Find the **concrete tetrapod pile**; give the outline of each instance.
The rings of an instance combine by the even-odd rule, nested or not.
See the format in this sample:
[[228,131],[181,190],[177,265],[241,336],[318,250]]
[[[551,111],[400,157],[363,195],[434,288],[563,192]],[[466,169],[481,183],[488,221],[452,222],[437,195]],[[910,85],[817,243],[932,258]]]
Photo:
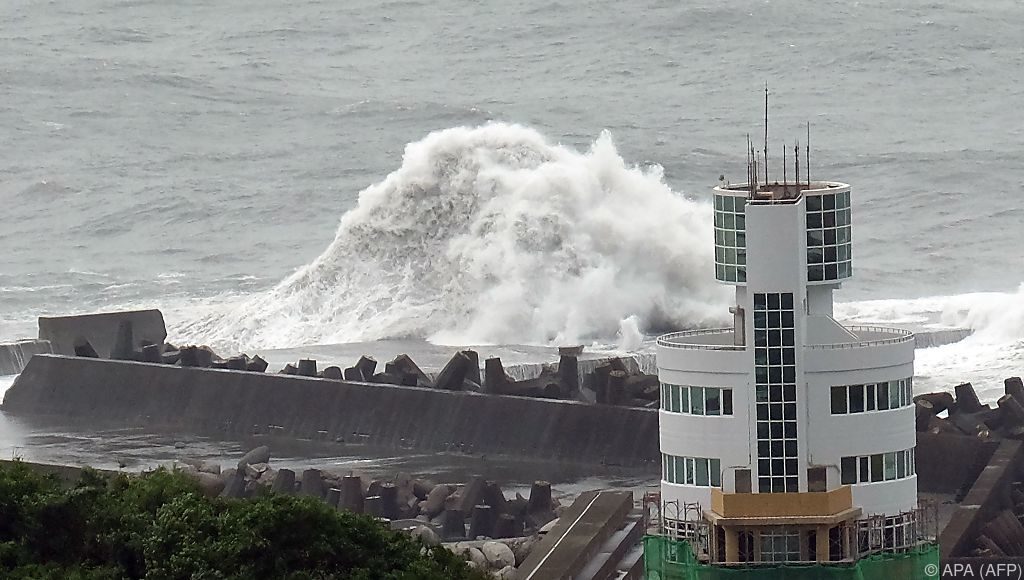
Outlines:
[[563,506],[552,495],[550,483],[535,481],[527,498],[518,493],[508,498],[498,483],[475,476],[465,483],[444,483],[432,484],[404,473],[388,479],[372,479],[353,473],[342,475],[312,468],[299,471],[287,468],[276,469],[270,465],[270,449],[265,445],[247,452],[234,467],[223,469],[219,463],[182,461],[176,468],[196,478],[206,495],[233,498],[244,498],[268,492],[303,495],[319,499],[338,509],[370,515],[389,522],[392,528],[415,535],[431,546],[445,542],[447,547],[482,569],[489,569],[503,578],[510,572],[502,570],[522,562],[535,542],[536,535],[557,518]]
[[[452,391],[465,391],[641,407],[657,407],[659,394],[659,383],[656,375],[642,373],[634,362],[615,357],[602,361],[585,376],[581,376],[579,359],[583,346],[559,348],[559,363],[542,365],[538,376],[523,380],[513,380],[506,372],[500,357],[491,357],[481,363],[479,354],[472,350],[458,350],[436,376],[425,373],[408,354],[401,354],[379,368],[376,360],[364,355],[350,367],[329,366],[320,370],[315,359],[302,359],[278,371],[283,374],[339,380],[431,388]],[[207,345],[175,345],[167,342],[163,316],[158,310],[149,310],[40,319],[40,336],[54,341],[53,353],[96,358],[104,358],[180,366],[252,372],[266,372],[269,365],[261,356],[244,354],[222,357]]]
[[[917,431],[938,434],[947,433],[968,435],[987,440],[997,440],[1005,438],[1024,439],[1024,384],[1020,377],[1011,377],[1004,380],[1004,394],[998,399],[995,408],[981,403],[972,383],[964,383],[956,386],[953,393],[939,392],[918,395],[914,397]],[[944,412],[947,417],[940,417]]]

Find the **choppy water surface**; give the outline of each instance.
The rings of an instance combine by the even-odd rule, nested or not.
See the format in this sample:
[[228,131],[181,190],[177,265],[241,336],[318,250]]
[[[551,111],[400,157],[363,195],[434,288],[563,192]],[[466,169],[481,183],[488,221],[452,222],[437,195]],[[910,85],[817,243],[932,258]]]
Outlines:
[[538,0],[514,3],[393,2],[85,0],[54,4],[14,0],[0,4],[0,147],[5,153],[0,169],[0,340],[33,335],[36,315],[143,306],[162,307],[177,339],[210,342],[225,350],[281,348],[320,343],[406,339],[448,344],[602,342],[724,320],[728,291],[712,281],[709,189],[722,173],[734,182],[742,179],[746,133],[760,134],[763,82],[772,85],[771,155],[804,136],[803,121],[812,121],[812,174],[853,184],[855,278],[836,295],[845,319],[929,326],[969,326],[978,332],[964,343],[918,352],[919,387],[936,389],[971,379],[992,399],[1002,378],[1024,367],[1024,254],[1017,251],[1021,217],[1024,72],[1024,7],[1010,0],[976,3],[912,0],[893,2],[591,2],[586,7]]

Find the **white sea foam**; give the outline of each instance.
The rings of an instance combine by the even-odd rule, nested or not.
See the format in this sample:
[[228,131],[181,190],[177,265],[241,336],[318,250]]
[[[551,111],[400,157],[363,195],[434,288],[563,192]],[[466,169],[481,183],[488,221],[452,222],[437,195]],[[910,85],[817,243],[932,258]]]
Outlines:
[[729,291],[712,281],[711,208],[669,190],[658,167],[629,167],[615,149],[609,134],[602,134],[585,154],[549,142],[534,130],[515,125],[494,123],[474,128],[460,127],[437,132],[407,146],[401,168],[361,192],[357,207],[343,215],[335,240],[322,255],[273,288],[227,311],[207,316],[176,329],[178,334],[232,348],[260,348],[417,336],[444,344],[579,342],[590,337],[613,337],[624,319],[635,315],[638,329],[692,327],[723,317]]
[[916,390],[920,392],[939,389],[948,390],[958,382],[971,382],[977,386],[982,397],[989,401],[1000,396],[1004,377],[1024,374],[1024,283],[1015,292],[1003,293],[992,292],[930,297],[906,300],[888,300],[868,301],[836,305],[836,315],[841,318],[883,322],[892,324],[909,323],[933,327],[972,328],[973,334],[962,342],[917,351],[915,366],[917,381]]
[[0,401],[2,401],[5,394],[9,387],[11,386],[18,375],[0,375]]

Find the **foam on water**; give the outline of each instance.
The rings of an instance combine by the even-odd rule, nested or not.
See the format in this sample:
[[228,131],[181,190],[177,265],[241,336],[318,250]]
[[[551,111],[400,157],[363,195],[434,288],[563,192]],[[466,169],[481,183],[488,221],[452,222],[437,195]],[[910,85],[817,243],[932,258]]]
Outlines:
[[0,402],[2,402],[4,396],[8,388],[12,385],[14,381],[17,377],[17,375],[0,375]]
[[993,400],[1002,394],[1002,381],[1005,377],[1024,374],[1024,283],[1015,292],[1005,293],[973,293],[950,296],[937,296],[906,300],[882,300],[837,304],[836,313],[838,318],[883,322],[891,324],[912,324],[932,328],[950,327],[971,328],[974,334],[960,342],[916,351],[916,391],[949,390],[959,382],[971,382],[977,386],[980,394],[985,400]]
[[358,206],[344,214],[335,239],[322,255],[273,288],[223,312],[206,316],[175,329],[177,334],[224,347],[246,349],[399,338],[427,338],[440,344],[565,343],[616,335],[622,321],[635,316],[633,325],[642,329],[692,327],[723,317],[728,291],[707,276],[712,271],[711,208],[674,192],[665,184],[660,167],[628,167],[605,132],[583,153],[550,143],[535,130],[516,125],[493,123],[482,126],[453,128],[437,132],[407,146],[400,169],[360,193]]

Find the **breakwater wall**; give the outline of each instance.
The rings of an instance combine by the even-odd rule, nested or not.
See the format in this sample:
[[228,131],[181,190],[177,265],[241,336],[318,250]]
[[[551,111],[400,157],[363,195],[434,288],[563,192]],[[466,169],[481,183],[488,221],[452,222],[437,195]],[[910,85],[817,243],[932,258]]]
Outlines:
[[53,352],[50,342],[43,340],[26,340],[5,344],[0,344],[0,376],[17,374],[21,372],[31,357],[36,354],[47,354]]
[[658,409],[594,405],[581,402],[333,380],[302,376],[256,373],[207,368],[187,368],[138,362],[52,355],[34,356],[4,397],[3,411],[18,414],[38,414],[156,429],[182,430],[221,436],[267,435],[324,440],[387,448],[466,452],[568,462],[630,466],[659,466]]

